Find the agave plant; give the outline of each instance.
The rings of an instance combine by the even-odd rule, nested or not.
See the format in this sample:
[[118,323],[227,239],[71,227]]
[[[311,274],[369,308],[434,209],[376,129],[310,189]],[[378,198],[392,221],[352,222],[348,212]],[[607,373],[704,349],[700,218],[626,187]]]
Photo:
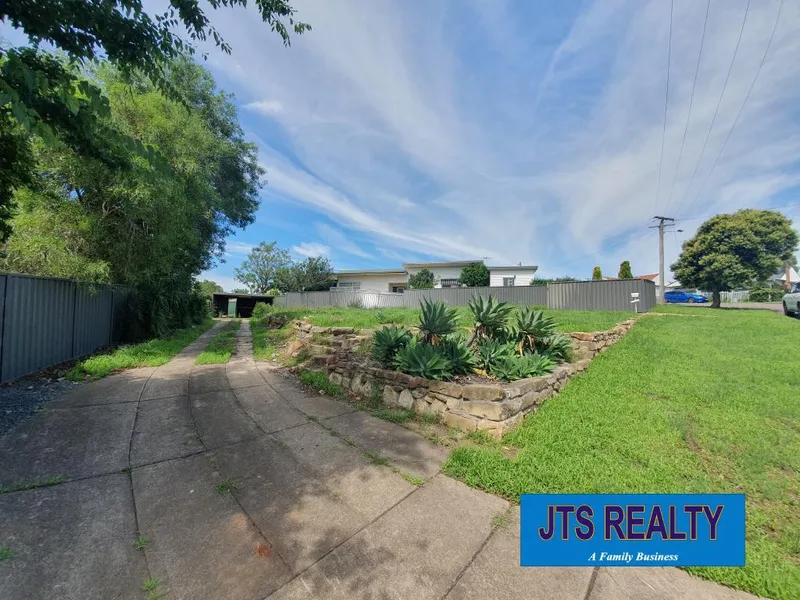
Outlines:
[[477,295],[472,297],[469,303],[469,308],[473,315],[475,322],[473,333],[470,343],[476,340],[493,339],[501,336],[505,329],[508,319],[513,307],[505,302],[499,302],[491,295],[486,298]]
[[392,326],[381,328],[376,330],[374,335],[371,354],[375,360],[385,366],[391,365],[397,352],[402,348],[408,345],[411,340],[411,333],[403,327]]
[[539,354],[526,354],[521,356],[514,356],[505,359],[496,364],[492,372],[495,377],[504,381],[513,381],[526,378],[541,376],[551,372],[556,368],[556,363],[549,358]]
[[543,310],[532,308],[528,306],[523,306],[518,310],[515,321],[510,330],[510,336],[516,342],[518,354],[521,355],[526,352],[532,353],[536,351],[537,345],[556,333],[556,324],[553,318],[545,314]]
[[446,379],[452,376],[452,368],[448,359],[439,352],[437,348],[431,345],[418,343],[414,340],[397,352],[394,361],[394,365],[397,370],[415,376],[437,380]]
[[444,302],[438,301],[430,301],[424,298],[421,302],[421,311],[419,327],[423,343],[435,345],[441,339],[455,331],[457,326],[457,313],[456,309],[447,307]]
[[476,364],[475,357],[470,347],[465,344],[464,340],[454,335],[440,341],[436,348],[445,357],[450,361],[452,374],[464,374],[472,372]]
[[541,343],[537,343],[537,352],[546,356],[557,362],[561,362],[570,361],[572,354],[572,339],[568,335],[561,333],[557,333],[541,340]]
[[496,340],[485,340],[477,346],[476,362],[476,366],[480,369],[488,373],[492,372],[495,366],[506,359],[512,357],[514,353],[514,344],[502,343]]

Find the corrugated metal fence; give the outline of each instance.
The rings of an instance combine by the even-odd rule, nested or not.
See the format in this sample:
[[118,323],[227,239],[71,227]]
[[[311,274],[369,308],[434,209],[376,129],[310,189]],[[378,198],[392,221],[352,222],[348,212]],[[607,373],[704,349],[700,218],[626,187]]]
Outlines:
[[86,355],[119,339],[120,323],[124,317],[125,301],[130,290],[121,286],[88,285],[66,280],[19,275],[0,275],[0,381],[8,381],[44,368]]
[[[350,290],[319,292],[289,293],[276,297],[275,306],[318,308],[329,306],[357,306],[365,308],[418,307],[421,299],[440,300],[451,306],[466,306],[474,295],[486,296],[491,295],[501,301],[523,305],[545,306],[554,309],[611,310],[647,312],[656,304],[655,283],[644,280],[615,280],[549,284],[545,286],[446,288],[419,290],[408,290],[404,293]],[[639,293],[639,303],[632,304],[632,293]]]

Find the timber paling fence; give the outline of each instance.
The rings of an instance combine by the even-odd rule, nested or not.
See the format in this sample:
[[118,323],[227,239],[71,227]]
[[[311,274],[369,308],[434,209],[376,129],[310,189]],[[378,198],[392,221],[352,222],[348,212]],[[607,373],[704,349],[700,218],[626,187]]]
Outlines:
[[[275,298],[275,306],[312,308],[357,306],[364,308],[418,308],[422,299],[440,300],[451,306],[466,306],[474,295],[487,296],[491,295],[500,301],[522,305],[542,306],[551,309],[606,310],[647,312],[656,305],[655,283],[651,281],[633,279],[624,280],[554,283],[543,286],[442,288],[419,290],[407,290],[403,293],[397,293],[346,289],[317,292],[286,293]],[[634,293],[638,293],[638,303],[632,303]]]
[[125,287],[82,283],[67,280],[24,275],[0,274],[0,381],[5,382],[45,368],[87,355],[120,339],[122,321],[126,318],[129,289]]

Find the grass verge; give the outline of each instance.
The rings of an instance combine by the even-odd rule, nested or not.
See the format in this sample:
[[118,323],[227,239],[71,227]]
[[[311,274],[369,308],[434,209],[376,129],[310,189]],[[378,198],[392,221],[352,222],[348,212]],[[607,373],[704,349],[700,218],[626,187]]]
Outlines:
[[213,326],[214,320],[208,319],[199,325],[179,330],[168,336],[161,338],[157,338],[138,344],[122,346],[107,354],[95,355],[80,362],[68,372],[67,378],[72,381],[82,381],[88,379],[99,379],[119,370],[138,367],[159,366],[168,362],[184,348]]
[[198,356],[195,362],[199,365],[218,364],[224,364],[228,362],[231,356],[235,343],[235,339],[241,325],[241,321],[237,319],[229,322],[224,325],[214,337],[203,352]]
[[671,317],[645,316],[625,338],[593,361],[588,371],[574,378],[558,396],[549,400],[502,441],[520,449],[514,458],[505,458],[498,448],[462,446],[454,451],[444,466],[445,472],[472,485],[517,500],[522,493],[658,493],[744,492],[747,496],[747,567],[690,569],[691,573],[766,597],[781,600],[800,597],[800,480],[796,475],[800,470],[800,382],[795,351],[800,334],[797,322],[767,311],[727,310],[669,307],[660,310],[678,315]]
[[252,318],[250,323],[253,345],[253,357],[257,360],[273,360],[279,357],[281,347],[287,342],[292,335],[293,331],[292,326],[290,322],[280,328],[270,328],[259,320]]

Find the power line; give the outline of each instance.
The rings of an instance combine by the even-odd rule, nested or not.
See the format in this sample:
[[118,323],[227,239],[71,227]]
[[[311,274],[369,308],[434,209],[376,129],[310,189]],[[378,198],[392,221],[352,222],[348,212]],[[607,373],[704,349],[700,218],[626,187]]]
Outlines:
[[668,57],[664,109],[664,114],[661,146],[659,160],[659,167],[657,183],[657,191],[654,203],[654,211],[657,207],[660,194],[660,188],[663,165],[663,161],[668,105],[668,98],[670,78],[671,56],[671,48],[674,4],[674,0],[671,0],[670,7],[670,20],[668,44]]
[[[712,213],[714,214],[709,214],[677,219],[677,222],[683,222],[703,219],[707,219],[722,213]],[[800,203],[791,203],[789,204],[779,205],[775,206],[765,207],[760,210],[776,210],[784,208],[788,208],[798,206],[800,206]]]
[[701,194],[720,158],[736,126],[759,76],[773,41],[777,28],[784,1],[785,0],[781,0],[775,22],[767,45],[755,75],[742,104],[718,154],[717,155],[697,194],[688,207],[693,206]]
[[695,91],[704,44],[710,7],[710,0],[707,0],[707,6],[705,14],[704,21],[696,67],[690,99],[689,108],[686,121],[677,163],[671,184],[667,202],[664,211],[666,212],[671,201],[675,183],[680,167],[686,140],[688,128],[692,111]]
[[683,204],[695,178],[717,117],[721,102],[724,96],[740,45],[745,25],[748,17],[751,0],[748,0],[742,23],[732,59],[718,101],[699,156],[698,157],[693,173],[681,199],[675,211],[678,212]]
[[588,258],[592,258],[599,255],[599,254],[609,252],[632,242],[637,241],[649,233],[646,229],[641,235],[630,238],[597,252],[578,257],[569,261],[557,264],[547,268],[550,270],[563,267]]

